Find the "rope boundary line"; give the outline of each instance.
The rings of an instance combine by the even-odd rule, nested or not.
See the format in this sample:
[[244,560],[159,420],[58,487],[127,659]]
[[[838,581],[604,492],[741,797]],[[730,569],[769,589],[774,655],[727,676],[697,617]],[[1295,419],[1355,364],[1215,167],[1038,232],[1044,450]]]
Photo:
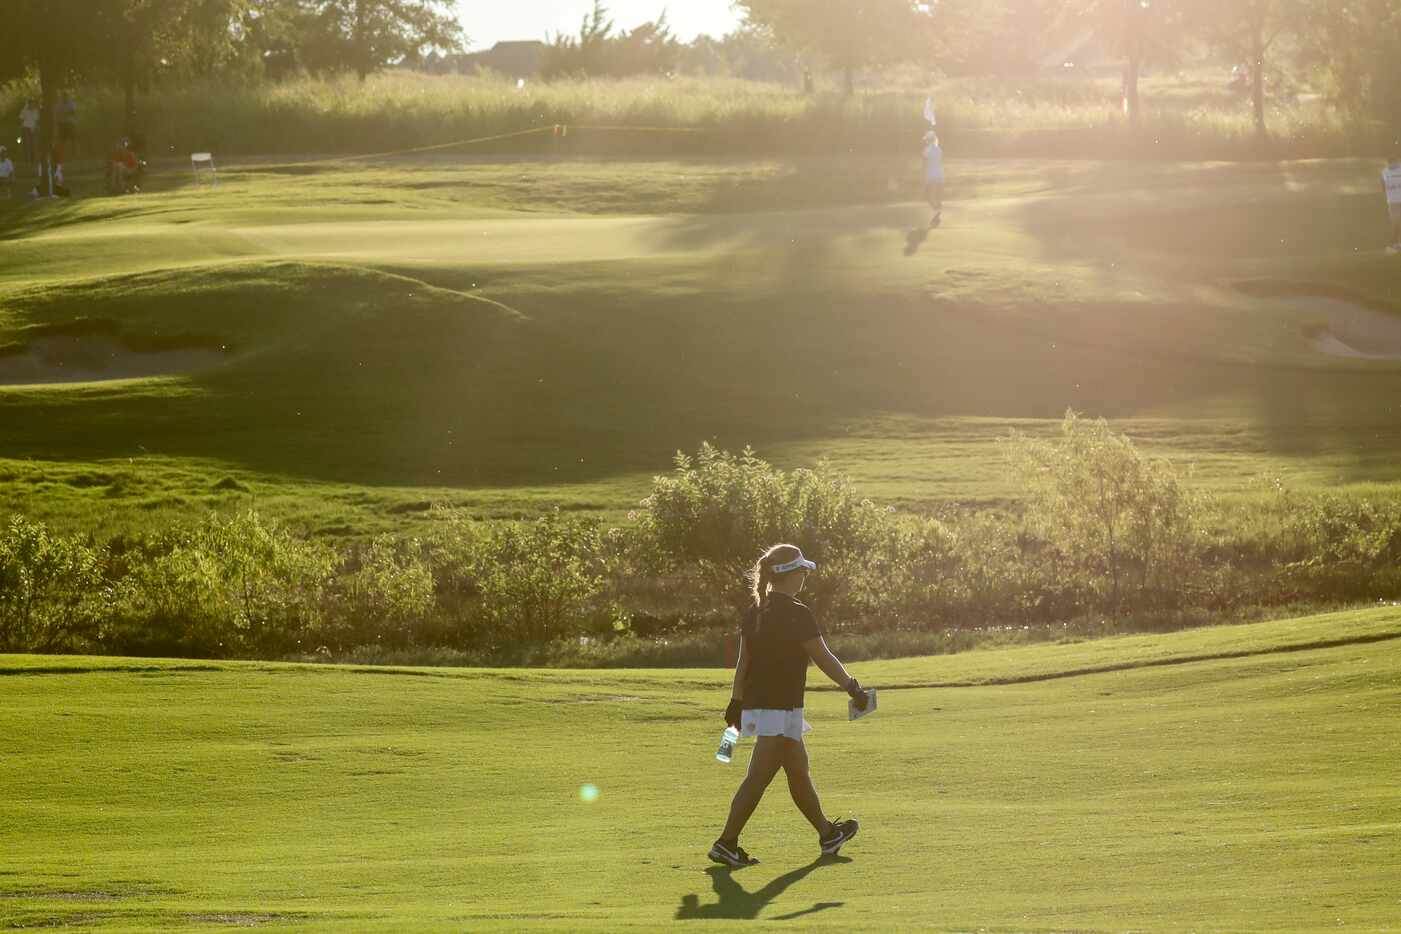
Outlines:
[[711,129],[688,127],[611,126],[560,124],[549,124],[516,131],[443,143],[382,152],[350,155],[289,163],[273,163],[256,166],[241,166],[236,164],[229,167],[225,172],[269,170],[278,170],[331,165],[363,160],[371,160],[438,151],[546,133],[562,138],[568,136],[569,131],[698,134],[714,133]]

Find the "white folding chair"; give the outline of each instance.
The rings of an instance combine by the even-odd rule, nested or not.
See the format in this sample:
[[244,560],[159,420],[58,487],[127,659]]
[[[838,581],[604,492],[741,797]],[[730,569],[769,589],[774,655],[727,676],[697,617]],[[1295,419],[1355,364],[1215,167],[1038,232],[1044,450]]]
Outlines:
[[198,152],[191,155],[192,170],[198,180],[202,171],[207,171],[211,185],[217,183],[216,167],[212,153],[208,152]]

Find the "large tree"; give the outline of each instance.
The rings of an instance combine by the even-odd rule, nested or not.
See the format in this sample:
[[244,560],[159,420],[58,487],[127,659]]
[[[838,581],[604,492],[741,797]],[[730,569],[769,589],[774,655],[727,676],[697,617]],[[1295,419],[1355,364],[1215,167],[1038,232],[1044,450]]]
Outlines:
[[1137,127],[1141,121],[1142,110],[1139,83],[1145,63],[1152,60],[1167,61],[1173,57],[1183,23],[1180,0],[1070,0],[1067,7],[1070,15],[1092,28],[1105,44],[1124,59],[1124,94],[1131,122]]
[[31,71],[39,80],[41,103],[40,143],[42,152],[48,153],[55,139],[54,112],[60,89],[85,76],[101,71],[110,58],[113,22],[123,0],[8,0],[0,14],[0,78],[22,76]]
[[1308,8],[1308,0],[1185,0],[1189,20],[1195,30],[1234,62],[1247,66],[1255,128],[1258,136],[1265,137],[1268,132],[1265,110],[1266,75],[1281,38],[1302,25]]
[[853,92],[856,71],[874,65],[895,64],[927,53],[931,8],[932,4],[915,0],[736,0],[735,7],[743,12],[748,24],[771,35],[776,42],[819,60],[842,73],[847,94]]
[[362,78],[386,65],[408,58],[417,58],[431,50],[456,51],[464,47],[462,30],[453,13],[457,0],[294,0],[310,15],[307,21],[315,33],[309,39],[306,60],[311,66],[327,69],[349,67]]
[[157,72],[164,69],[174,72],[198,71],[226,53],[233,39],[232,24],[244,8],[244,0],[116,0],[108,9],[110,19],[105,30],[113,40],[105,58],[124,92],[126,128],[131,133],[136,121],[135,95],[138,87],[145,87]]
[[1035,70],[1048,50],[1047,41],[1063,24],[1065,0],[940,0],[932,9],[932,22],[936,41],[938,65],[950,74],[1017,74]]
[[1394,0],[1311,0],[1305,25],[1301,32],[1309,57],[1319,66],[1335,100],[1355,117],[1384,126],[1391,135],[1391,147],[1401,150],[1401,6]]

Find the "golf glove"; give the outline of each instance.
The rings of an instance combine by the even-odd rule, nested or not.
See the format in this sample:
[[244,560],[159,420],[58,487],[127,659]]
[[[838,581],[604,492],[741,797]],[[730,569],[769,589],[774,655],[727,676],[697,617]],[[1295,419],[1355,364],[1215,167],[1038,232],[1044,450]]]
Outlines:
[[743,706],[741,700],[732,698],[727,706],[725,713],[725,721],[728,725],[740,729]]
[[847,692],[853,701],[857,710],[865,710],[868,703],[868,699],[858,680],[853,677],[848,683],[846,688]]

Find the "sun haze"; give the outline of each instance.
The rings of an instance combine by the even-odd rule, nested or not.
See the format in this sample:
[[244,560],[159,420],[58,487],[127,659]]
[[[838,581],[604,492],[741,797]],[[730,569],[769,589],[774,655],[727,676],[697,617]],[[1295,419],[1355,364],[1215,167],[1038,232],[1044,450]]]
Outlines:
[[[572,34],[577,32],[580,22],[593,9],[590,0],[536,0],[518,4],[492,4],[483,9],[459,5],[459,18],[475,49],[489,48],[496,42],[506,40],[539,39],[559,33]],[[608,5],[608,13],[619,29],[630,29],[644,22],[653,20],[665,10],[668,23],[679,38],[688,41],[701,33],[719,37],[730,32],[738,25],[740,18],[731,7],[729,0],[688,0],[684,3],[666,3],[661,0],[617,0]]]

